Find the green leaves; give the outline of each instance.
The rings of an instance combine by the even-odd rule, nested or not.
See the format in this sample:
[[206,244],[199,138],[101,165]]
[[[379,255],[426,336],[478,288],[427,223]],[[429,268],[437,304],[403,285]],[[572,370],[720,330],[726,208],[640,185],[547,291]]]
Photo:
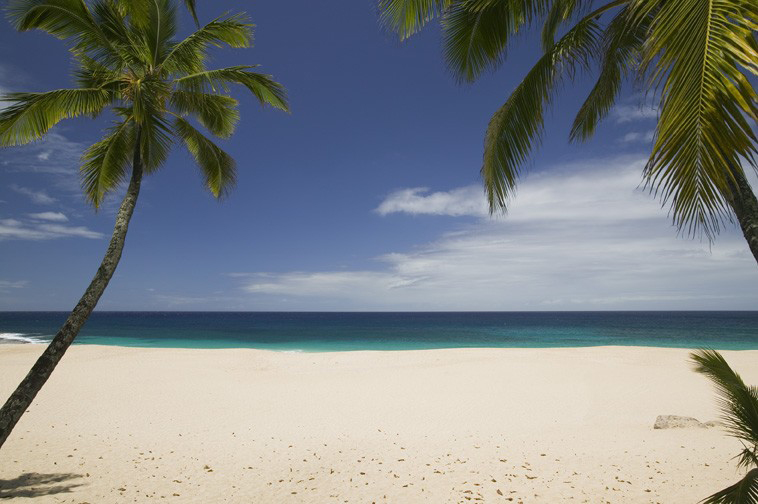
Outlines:
[[236,164],[234,159],[198,131],[188,122],[177,116],[174,123],[174,129],[178,137],[184,144],[198,165],[205,179],[206,186],[217,199],[223,196],[236,184]]
[[403,41],[417,32],[430,21],[441,14],[449,5],[453,3],[453,0],[379,0],[379,7],[381,19],[381,23],[389,29],[398,34]]
[[632,72],[638,61],[640,56],[645,34],[649,28],[650,16],[637,19],[633,10],[625,6],[610,22],[605,29],[600,48],[605,48],[601,63],[599,77],[579,111],[573,123],[570,134],[571,141],[586,140],[593,135],[597,126],[612,108],[620,91],[625,77]]
[[[710,238],[719,231],[720,223],[731,216],[727,201],[734,179],[731,170],[742,172],[742,159],[755,168],[756,137],[747,119],[757,120],[756,94],[743,71],[755,74],[758,70],[758,49],[753,35],[758,17],[758,5],[754,2],[735,0],[679,0],[662,4],[652,23],[644,48],[643,68],[652,68],[653,82],[662,84],[662,104],[655,143],[645,174],[649,183],[665,202],[670,201],[674,223],[691,233],[702,231]],[[642,13],[647,6],[639,0]]]
[[194,73],[203,71],[207,50],[211,47],[220,47],[224,44],[234,48],[241,48],[250,47],[252,43],[253,27],[246,15],[238,14],[224,19],[217,18],[201,28],[174,46],[172,50],[160,64],[164,68],[171,73],[181,72],[186,73]]
[[731,435],[751,444],[758,444],[758,389],[746,385],[738,374],[733,371],[721,354],[713,350],[700,350],[689,355],[695,366],[695,371],[708,377],[715,385],[720,398],[719,403],[722,413],[722,419]]
[[2,101],[12,103],[0,113],[0,146],[6,147],[25,144],[41,138],[49,129],[63,119],[77,117],[83,115],[96,115],[110,102],[111,96],[108,91],[101,89],[61,89],[42,93],[10,93],[1,97]]
[[530,22],[544,2],[540,0],[521,0],[492,3],[475,8],[476,1],[456,1],[446,10],[442,20],[444,55],[452,71],[459,79],[472,82],[485,70],[495,68],[501,61],[511,35],[517,33],[522,26]]
[[6,15],[17,30],[22,31],[37,29],[45,31],[58,38],[71,40],[77,48],[83,50],[91,49],[101,43],[101,35],[86,5],[83,0],[10,0],[6,8]]
[[239,119],[239,114],[237,110],[238,101],[226,95],[217,95],[184,91],[177,91],[172,94],[171,105],[181,114],[193,114],[199,122],[213,134],[223,138],[227,138],[232,135]]
[[695,371],[708,377],[716,387],[719,398],[719,405],[722,412],[722,420],[728,432],[743,442],[744,449],[739,456],[741,467],[752,468],[741,481],[714,494],[703,501],[704,504],[758,504],[758,459],[755,455],[758,451],[758,388],[746,385],[738,374],[734,372],[720,353],[713,350],[699,350],[689,355],[695,366]]
[[104,138],[87,149],[82,156],[83,163],[80,171],[82,178],[82,187],[88,200],[98,209],[106,193],[119,185],[127,177],[127,170],[134,147],[134,123],[130,120],[125,120],[112,127]]
[[703,500],[701,504],[754,504],[758,503],[758,467],[748,472],[743,479],[733,485],[722,490]]
[[289,111],[285,89],[281,85],[273,80],[271,76],[249,71],[250,68],[255,68],[255,66],[234,66],[221,69],[204,71],[178,78],[175,82],[180,90],[204,93],[206,92],[213,93],[219,89],[229,91],[229,84],[237,84],[245,86],[263,105],[267,104],[285,111]]
[[587,67],[597,47],[601,32],[598,24],[591,15],[575,26],[542,57],[512,93],[503,106],[493,115],[486,131],[483,164],[481,172],[491,212],[506,208],[507,202],[514,193],[520,173],[532,150],[540,140],[544,121],[544,109],[551,100],[554,89],[564,75],[572,76],[578,67]]

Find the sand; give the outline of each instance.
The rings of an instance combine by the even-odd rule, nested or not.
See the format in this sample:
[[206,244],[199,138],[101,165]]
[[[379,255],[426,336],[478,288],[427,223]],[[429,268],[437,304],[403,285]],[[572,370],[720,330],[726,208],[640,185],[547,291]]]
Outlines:
[[[461,349],[399,352],[281,353],[245,349],[201,350],[75,346],[67,355],[0,453],[0,498],[5,502],[117,503],[122,502],[349,503],[482,502],[693,503],[740,478],[732,459],[741,445],[718,429],[652,430],[659,414],[690,415],[704,421],[718,418],[717,405],[709,381],[691,371],[686,350],[622,347],[555,349]],[[35,345],[0,346],[0,398],[6,398],[43,348]],[[723,352],[748,383],[758,383],[758,351]]]

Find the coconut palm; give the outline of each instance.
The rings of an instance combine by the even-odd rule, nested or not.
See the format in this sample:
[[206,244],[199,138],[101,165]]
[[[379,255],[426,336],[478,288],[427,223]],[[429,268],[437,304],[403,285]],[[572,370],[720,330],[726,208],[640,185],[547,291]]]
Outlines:
[[[745,176],[745,166],[755,170],[756,137],[751,125],[758,117],[755,91],[747,76],[758,74],[758,45],[753,34],[758,26],[758,4],[753,0],[613,0],[600,3],[589,0],[378,0],[382,23],[405,40],[436,18],[441,18],[444,56],[453,74],[461,81],[475,81],[484,71],[494,69],[504,61],[509,44],[516,33],[541,25],[542,56],[491,119],[485,136],[482,174],[491,212],[505,210],[532,150],[539,144],[543,131],[545,108],[554,100],[555,90],[577,73],[598,70],[596,83],[578,112],[570,132],[571,141],[586,141],[612,108],[626,79],[635,78],[647,88],[648,95],[657,97],[658,120],[653,147],[643,175],[648,187],[671,207],[673,222],[687,234],[704,234],[709,240],[735,215],[753,254],[758,262],[758,202]],[[556,33],[565,32],[556,42]]]
[[743,449],[736,457],[740,468],[749,469],[742,480],[716,493],[702,501],[705,504],[758,504],[758,387],[746,385],[737,373],[732,370],[721,354],[713,350],[700,350],[690,355],[696,371],[708,377],[717,388],[724,426],[731,436],[735,437],[743,443]]
[[21,145],[40,139],[60,120],[82,116],[95,116],[109,109],[114,119],[104,137],[84,152],[81,169],[82,186],[87,199],[97,208],[108,193],[129,179],[128,188],[118,211],[112,237],[102,262],[86,291],[50,344],[0,411],[0,447],[31,403],[97,304],[116,268],[122,252],[129,222],[137,201],[143,174],[149,174],[161,167],[174,143],[182,144],[194,159],[201,172],[208,190],[218,199],[227,193],[235,183],[235,160],[197,128],[195,122],[217,137],[226,138],[232,135],[239,118],[238,102],[227,93],[231,84],[246,87],[263,104],[284,110],[288,108],[284,88],[269,76],[254,71],[254,65],[242,65],[216,69],[206,69],[207,51],[213,47],[251,47],[252,25],[244,14],[218,17],[179,42],[174,39],[177,28],[176,10],[171,0],[129,1],[95,0],[89,3],[82,0],[12,0],[7,7],[7,16],[18,30],[42,30],[67,42],[78,68],[76,75],[78,87],[39,93],[10,93],[1,98],[11,104],[0,113],[0,147]]

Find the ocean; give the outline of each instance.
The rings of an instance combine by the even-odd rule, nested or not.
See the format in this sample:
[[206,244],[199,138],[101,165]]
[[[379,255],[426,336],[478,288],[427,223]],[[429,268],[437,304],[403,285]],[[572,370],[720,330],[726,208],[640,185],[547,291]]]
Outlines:
[[[310,352],[368,350],[403,350],[478,347],[534,347],[575,347],[611,345],[692,348],[706,347],[727,350],[758,349],[758,312],[655,312],[372,312],[368,313],[300,312],[94,312],[74,343],[139,347],[204,348],[253,348],[273,350]],[[0,343],[44,343],[50,340],[68,315],[64,312],[0,312]]]

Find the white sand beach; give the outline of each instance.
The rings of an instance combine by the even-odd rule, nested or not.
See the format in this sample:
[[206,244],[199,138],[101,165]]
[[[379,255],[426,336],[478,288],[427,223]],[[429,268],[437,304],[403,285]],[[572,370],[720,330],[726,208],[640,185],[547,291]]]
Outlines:
[[[221,350],[149,349],[75,345],[66,356],[0,453],[0,498],[5,502],[117,503],[121,502],[346,503],[484,502],[693,503],[739,478],[732,458],[740,445],[717,428],[652,430],[657,414],[690,415],[704,421],[718,418],[714,389],[705,378],[691,371],[687,350],[626,347],[550,349],[462,349],[394,352],[284,353],[243,349]],[[4,401],[44,347],[37,345],[3,345],[0,349],[0,397]],[[723,353],[748,383],[758,383],[758,350]]]

